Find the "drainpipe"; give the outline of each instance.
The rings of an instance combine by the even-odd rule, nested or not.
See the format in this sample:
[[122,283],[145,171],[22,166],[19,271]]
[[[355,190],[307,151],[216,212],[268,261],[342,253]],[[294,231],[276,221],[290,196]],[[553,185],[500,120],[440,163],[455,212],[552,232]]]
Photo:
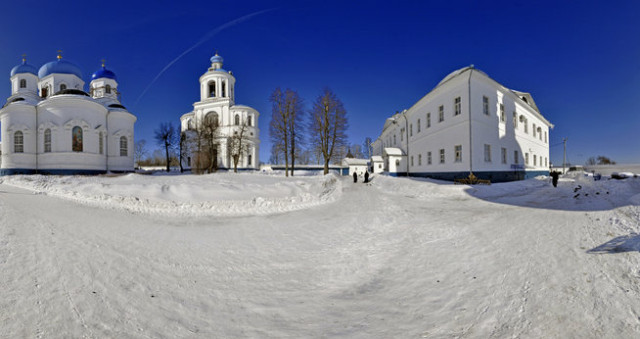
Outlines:
[[406,164],[406,175],[408,178],[409,174],[409,138],[408,123],[408,119],[406,115],[407,110],[406,109],[402,112],[404,119],[405,117],[405,124],[406,144],[406,151],[407,155]]
[[470,85],[472,73],[474,69],[474,65],[470,65],[470,70],[468,82],[468,96],[469,118],[469,142],[470,140],[469,147],[469,157],[470,163],[469,161],[470,176],[472,173],[472,153],[473,155],[472,149],[473,145],[472,140],[472,118],[471,101],[472,103],[471,96],[471,87]]

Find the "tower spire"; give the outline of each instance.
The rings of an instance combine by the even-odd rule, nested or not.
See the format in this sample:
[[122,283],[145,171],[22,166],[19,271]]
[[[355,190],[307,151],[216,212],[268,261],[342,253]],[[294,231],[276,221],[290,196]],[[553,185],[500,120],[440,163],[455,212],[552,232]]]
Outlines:
[[59,60],[63,59],[62,58],[62,50],[59,49],[57,52],[58,53],[57,58]]

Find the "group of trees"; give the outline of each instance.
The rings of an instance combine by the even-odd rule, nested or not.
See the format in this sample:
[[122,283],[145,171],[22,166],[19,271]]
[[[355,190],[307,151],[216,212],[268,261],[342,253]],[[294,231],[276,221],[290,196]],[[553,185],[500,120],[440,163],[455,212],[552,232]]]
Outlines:
[[591,157],[587,159],[586,164],[587,165],[612,165],[616,164],[616,162],[605,156],[598,156],[596,157]]
[[271,162],[278,164],[283,160],[285,165],[285,175],[294,174],[296,159],[307,164],[314,160],[324,165],[324,174],[328,174],[330,162],[340,160],[348,153],[347,134],[348,122],[346,112],[342,103],[329,88],[325,88],[313,103],[309,111],[305,110],[303,100],[296,91],[289,89],[283,90],[276,87],[270,98],[272,105],[272,116],[269,129],[272,143],[271,156]]

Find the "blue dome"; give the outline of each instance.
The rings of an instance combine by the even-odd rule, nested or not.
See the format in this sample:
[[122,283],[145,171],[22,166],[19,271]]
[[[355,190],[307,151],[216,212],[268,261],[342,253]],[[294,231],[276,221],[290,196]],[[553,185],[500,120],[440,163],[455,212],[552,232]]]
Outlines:
[[216,53],[213,57],[210,58],[210,61],[213,63],[223,63],[223,58]]
[[101,78],[107,78],[115,80],[117,80],[115,73],[107,69],[103,66],[102,67],[102,68],[92,74],[91,79],[92,80],[98,79]]
[[33,66],[26,63],[26,59],[25,61],[24,58],[22,63],[12,68],[10,75],[12,77],[17,74],[24,73],[30,73],[34,75],[37,75],[37,71],[36,67]]
[[61,59],[57,59],[59,60],[49,62],[45,64],[39,69],[38,74],[38,78],[43,78],[51,74],[57,73],[62,74],[73,74],[82,79],[82,73],[79,67],[72,63]]

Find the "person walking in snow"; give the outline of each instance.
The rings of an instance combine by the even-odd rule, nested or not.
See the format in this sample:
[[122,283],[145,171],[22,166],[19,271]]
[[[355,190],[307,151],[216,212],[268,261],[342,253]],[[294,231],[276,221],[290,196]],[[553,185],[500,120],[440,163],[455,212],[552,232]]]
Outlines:
[[365,171],[364,178],[364,183],[368,183],[369,175],[368,171]]
[[354,183],[357,183],[357,172],[354,171],[353,176]]
[[552,183],[554,187],[557,187],[558,180],[559,176],[559,172],[558,172],[554,170],[552,173],[551,171]]

